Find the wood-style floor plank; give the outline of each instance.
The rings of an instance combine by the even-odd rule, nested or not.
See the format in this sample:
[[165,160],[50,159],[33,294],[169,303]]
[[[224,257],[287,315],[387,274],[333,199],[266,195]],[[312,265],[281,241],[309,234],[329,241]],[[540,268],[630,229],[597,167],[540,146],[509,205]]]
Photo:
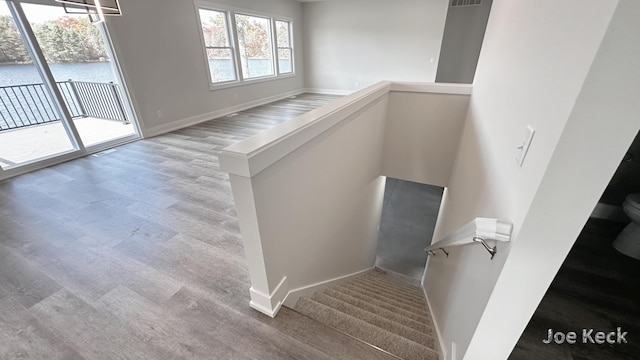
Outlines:
[[[619,253],[612,247],[611,243],[622,229],[624,224],[592,218],[588,221],[530,321],[511,355],[510,360],[558,359],[577,360],[632,360],[640,358],[640,271],[640,261]],[[607,332],[616,331],[618,326],[628,333],[627,343],[615,344],[599,344],[583,343],[582,329]],[[548,329],[565,332],[573,331],[578,334],[578,341],[574,344],[545,344],[542,340],[547,338]]]
[[227,174],[220,171],[216,153],[224,147],[318,107],[338,97],[304,94],[156,137],[120,146],[116,150],[82,158],[11,179],[0,183],[0,359],[105,359],[123,359],[392,359],[387,355],[285,308],[275,320],[249,308],[249,280],[235,207]]

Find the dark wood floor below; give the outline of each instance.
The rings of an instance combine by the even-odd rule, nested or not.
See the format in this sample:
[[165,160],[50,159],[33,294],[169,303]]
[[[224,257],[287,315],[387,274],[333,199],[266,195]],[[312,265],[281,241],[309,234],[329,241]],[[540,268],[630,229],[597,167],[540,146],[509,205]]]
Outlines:
[[[640,358],[640,261],[618,253],[610,244],[622,229],[624,224],[590,218],[547,292],[509,359],[514,360],[635,360]],[[619,326],[623,332],[628,332],[626,337],[627,343],[615,344],[591,344],[590,340],[597,331],[609,332],[616,331]],[[545,344],[542,339],[547,339],[548,329],[565,333],[570,331],[578,333],[576,344]],[[583,328],[588,332],[583,339]],[[589,329],[594,329],[593,333],[589,333]]]
[[227,175],[220,171],[215,153],[221,148],[322,105],[336,97],[305,94],[163,135],[118,147],[115,152],[86,157],[0,182],[0,359],[76,360],[81,359],[391,359],[387,355],[284,308],[274,320],[248,307],[249,282],[234,204]]

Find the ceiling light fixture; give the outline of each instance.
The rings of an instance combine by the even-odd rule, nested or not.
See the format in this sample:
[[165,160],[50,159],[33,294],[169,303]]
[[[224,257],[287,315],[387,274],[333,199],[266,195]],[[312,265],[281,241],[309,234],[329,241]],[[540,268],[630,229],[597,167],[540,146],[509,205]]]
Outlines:
[[119,5],[118,0],[54,0],[57,2],[62,3],[66,13],[71,14],[87,14],[91,19],[92,23],[104,22],[105,16],[118,16],[122,15]]

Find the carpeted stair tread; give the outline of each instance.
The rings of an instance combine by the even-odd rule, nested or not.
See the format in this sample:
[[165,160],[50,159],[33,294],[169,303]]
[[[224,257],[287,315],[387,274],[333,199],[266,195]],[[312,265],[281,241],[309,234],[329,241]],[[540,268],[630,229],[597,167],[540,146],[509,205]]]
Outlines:
[[340,311],[308,298],[301,297],[296,306],[296,310],[322,323],[346,334],[378,347],[405,360],[438,360],[438,354],[431,349],[408,339],[373,325],[367,322],[346,314]]
[[407,310],[399,307],[392,303],[382,300],[371,298],[365,294],[342,287],[338,285],[331,288],[334,290],[355,298],[360,300],[365,301],[382,308],[387,310],[396,312],[404,316],[412,319],[418,321],[427,321],[424,319],[429,319],[428,323],[432,323],[428,314],[419,314],[412,310]]
[[424,295],[422,293],[412,294],[407,293],[405,290],[385,283],[381,281],[376,281],[375,279],[363,278],[359,278],[348,282],[355,284],[360,284],[366,287],[372,287],[378,289],[383,290],[396,296],[398,296],[406,300],[421,304],[425,303]]
[[393,286],[401,288],[405,288],[407,291],[412,292],[417,294],[421,294],[422,290],[418,284],[414,284],[407,281],[383,270],[377,268],[375,269],[361,275],[361,277],[375,278],[376,280],[380,280],[385,282]]
[[426,307],[407,302],[393,297],[384,295],[372,290],[366,290],[360,287],[357,287],[347,283],[343,283],[345,284],[338,285],[337,288],[341,287],[356,292],[361,293],[371,298],[386,302],[392,303],[396,306],[403,309],[413,312],[426,317],[427,316]]
[[401,324],[390,320],[337,299],[331,297],[321,293],[316,293],[310,298],[313,300],[356,318],[403,337],[430,348],[434,348],[434,342],[433,338],[425,333],[412,329]]
[[384,284],[390,287],[398,289],[399,291],[417,296],[424,296],[423,290],[419,287],[411,284],[406,283],[399,279],[397,279],[378,270],[373,270],[366,273],[359,277],[363,279],[369,279],[379,283]]
[[351,280],[351,282],[356,282],[364,285],[375,284],[375,288],[381,288],[391,293],[397,294],[405,298],[415,301],[424,302],[424,294],[420,292],[411,292],[401,287],[396,287],[390,284],[385,283],[383,280],[379,280],[374,278],[363,277],[362,279]]
[[361,276],[351,281],[356,280],[361,283],[374,284],[377,286],[382,287],[401,294],[404,296],[424,301],[424,295],[423,290],[418,286],[400,284],[396,282],[394,283],[392,279],[388,279],[388,276]]
[[357,307],[378,315],[385,318],[396,322],[413,329],[430,335],[434,333],[431,323],[430,319],[424,318],[418,318],[418,319],[407,317],[396,311],[392,311],[376,305],[371,302],[362,300],[332,289],[326,289],[322,292],[324,294],[345,302]]
[[393,298],[404,301],[411,304],[415,304],[417,307],[422,308],[426,306],[426,301],[425,303],[424,297],[421,298],[410,296],[405,295],[398,291],[385,286],[383,286],[373,283],[368,283],[359,279],[348,281],[348,284],[362,288],[366,290],[372,291],[384,296],[388,296]]

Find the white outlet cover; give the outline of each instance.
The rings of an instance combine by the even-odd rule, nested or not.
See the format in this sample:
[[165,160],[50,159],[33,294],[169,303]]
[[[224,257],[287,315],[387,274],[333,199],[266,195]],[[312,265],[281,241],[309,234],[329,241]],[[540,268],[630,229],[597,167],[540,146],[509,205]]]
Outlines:
[[533,137],[535,133],[535,129],[532,126],[528,125],[526,129],[524,140],[517,147],[516,160],[519,166],[523,166],[524,161],[532,141]]

